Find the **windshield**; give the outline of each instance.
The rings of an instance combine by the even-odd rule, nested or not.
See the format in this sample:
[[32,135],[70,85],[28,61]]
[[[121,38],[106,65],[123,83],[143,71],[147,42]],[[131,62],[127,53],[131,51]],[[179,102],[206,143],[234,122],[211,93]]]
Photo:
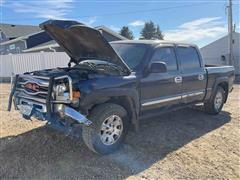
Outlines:
[[135,44],[117,43],[112,43],[111,45],[113,48],[124,61],[131,69],[134,69],[139,65],[143,58],[145,54],[147,49],[146,45],[142,44]]

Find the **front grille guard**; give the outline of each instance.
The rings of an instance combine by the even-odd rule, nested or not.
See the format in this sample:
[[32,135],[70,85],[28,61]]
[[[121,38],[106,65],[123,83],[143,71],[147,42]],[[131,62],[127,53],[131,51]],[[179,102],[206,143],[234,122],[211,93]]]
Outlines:
[[11,90],[8,103],[8,109],[6,110],[11,111],[12,103],[13,96],[15,91],[16,91],[17,82],[19,77],[19,75],[16,75],[15,78],[12,89]]
[[[9,97],[8,106],[8,111],[11,111],[13,97],[16,90],[19,78],[22,77],[24,78],[25,77],[32,79],[34,78],[39,79],[49,80],[48,89],[46,99],[46,100],[47,118],[50,119],[53,111],[52,110],[52,103],[69,103],[71,102],[73,97],[72,92],[72,80],[70,76],[66,75],[58,77],[46,77],[38,76],[20,75],[16,75],[15,78],[11,92]],[[69,82],[69,91],[70,97],[69,101],[57,101],[53,100],[52,95],[54,83],[54,80],[64,79],[67,78]],[[36,99],[32,98],[32,100],[38,101],[36,97]],[[38,81],[41,82],[41,81],[42,80]],[[25,98],[28,99],[28,97]]]

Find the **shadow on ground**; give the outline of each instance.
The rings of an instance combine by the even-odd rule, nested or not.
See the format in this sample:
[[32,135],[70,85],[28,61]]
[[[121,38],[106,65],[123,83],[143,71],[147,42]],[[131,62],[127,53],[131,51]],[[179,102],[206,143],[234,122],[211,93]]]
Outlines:
[[17,136],[5,137],[0,140],[0,176],[4,179],[22,178],[61,179],[79,178],[86,179],[90,179],[94,178],[101,179],[111,179],[124,178],[143,171],[148,168],[156,162],[162,159],[167,155],[194,140],[220,127],[231,120],[230,113],[224,112],[216,116],[207,115],[200,110],[194,109],[185,109],[151,118],[141,120],[140,131],[136,133],[130,132],[127,137],[126,142],[122,148],[117,152],[111,155],[105,156],[100,156],[95,154],[88,150],[81,140],[77,141],[65,136],[47,127],[38,128]]

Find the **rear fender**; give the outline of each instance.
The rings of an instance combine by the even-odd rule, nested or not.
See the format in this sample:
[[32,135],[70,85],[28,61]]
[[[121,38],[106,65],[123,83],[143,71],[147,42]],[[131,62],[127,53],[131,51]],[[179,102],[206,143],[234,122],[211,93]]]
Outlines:
[[[216,92],[217,88],[220,84],[222,84],[226,83],[228,86],[229,78],[227,77],[221,77],[217,78],[212,88],[211,94],[209,100],[212,100],[213,98],[214,92]],[[227,95],[225,99],[225,103],[226,102],[228,95],[228,89],[223,89],[226,91],[226,95]]]

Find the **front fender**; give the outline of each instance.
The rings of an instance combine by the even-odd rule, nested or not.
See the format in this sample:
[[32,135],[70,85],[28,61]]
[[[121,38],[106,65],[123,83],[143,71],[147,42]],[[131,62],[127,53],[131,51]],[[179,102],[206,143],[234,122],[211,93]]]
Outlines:
[[139,98],[139,94],[137,90],[136,89],[120,88],[115,88],[113,89],[107,89],[99,90],[95,92],[89,94],[82,99],[80,101],[80,106],[83,107],[90,107],[94,105],[108,100],[114,97],[120,97],[124,96],[129,98],[133,101],[133,105],[135,106],[137,114],[139,113],[140,107]]
[[84,109],[85,112],[89,113],[89,112],[95,105],[102,104],[108,102],[110,102],[118,104],[123,106],[129,114],[131,123],[134,125],[136,131],[137,130],[139,129],[139,125],[138,118],[140,110],[140,105],[139,94],[137,90],[135,89],[117,88],[113,88],[115,89],[107,89],[92,93],[85,97],[84,99],[80,100],[80,109]]

